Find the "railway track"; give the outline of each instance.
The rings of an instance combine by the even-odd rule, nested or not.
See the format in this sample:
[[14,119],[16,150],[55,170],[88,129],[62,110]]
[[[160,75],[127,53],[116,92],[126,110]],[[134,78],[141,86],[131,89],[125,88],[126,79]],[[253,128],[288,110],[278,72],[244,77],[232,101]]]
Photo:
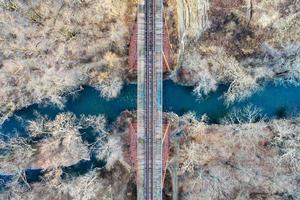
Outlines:
[[145,41],[146,45],[145,49],[146,61],[145,65],[146,69],[145,85],[146,97],[146,104],[145,109],[146,113],[145,118],[145,130],[146,128],[145,134],[146,138],[145,139],[145,163],[146,161],[145,168],[145,177],[144,182],[145,191],[144,195],[145,199],[153,199],[153,140],[153,135],[155,134],[153,128],[153,98],[152,100],[154,90],[153,89],[154,79],[153,75],[154,67],[154,58],[153,56],[155,39],[154,30],[154,21],[153,14],[155,3],[153,0],[148,0],[145,5],[146,9],[145,10],[145,33],[146,39]]
[[162,77],[163,65],[162,58],[163,34],[162,0],[142,0],[139,5],[138,20],[138,143],[137,147],[138,159],[137,182],[138,198],[140,200],[157,200],[162,199]]

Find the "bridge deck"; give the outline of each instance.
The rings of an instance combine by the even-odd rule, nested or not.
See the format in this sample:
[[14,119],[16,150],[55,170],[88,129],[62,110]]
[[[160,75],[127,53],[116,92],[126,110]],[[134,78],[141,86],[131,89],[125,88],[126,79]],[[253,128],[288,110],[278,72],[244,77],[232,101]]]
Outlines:
[[163,18],[162,14],[163,4],[163,0],[143,0],[139,3],[138,18],[138,117],[137,150],[138,167],[137,172],[137,180],[138,200],[157,200],[162,199],[162,82],[163,60],[162,54],[163,48]]

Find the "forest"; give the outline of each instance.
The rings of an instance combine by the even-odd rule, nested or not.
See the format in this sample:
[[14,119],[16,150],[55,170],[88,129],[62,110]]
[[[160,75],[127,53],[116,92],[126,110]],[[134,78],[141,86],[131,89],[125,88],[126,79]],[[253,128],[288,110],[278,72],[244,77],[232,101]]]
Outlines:
[[[0,199],[7,200],[53,200],[126,200],[136,196],[136,172],[132,147],[135,143],[136,110],[125,110],[113,121],[106,113],[78,114],[64,110],[69,98],[77,99],[86,87],[92,87],[107,101],[120,98],[127,85],[136,83],[138,73],[128,63],[136,19],[138,0],[0,0]],[[287,88],[300,86],[300,0],[164,0],[164,21],[168,29],[172,66],[164,74],[164,78],[192,90],[191,95],[201,103],[209,98],[213,93],[226,86],[221,98],[224,102],[224,110],[264,91],[266,84],[272,83],[275,87],[279,85]],[[275,114],[271,117],[264,114],[264,109],[249,103],[246,107],[229,110],[217,123],[207,115],[187,111],[182,115],[172,112],[163,112],[168,144],[163,194],[165,199],[182,200],[230,199],[241,200],[261,199],[274,200],[297,200],[300,196],[300,103],[293,113]],[[27,119],[18,115],[35,105],[61,110],[53,117],[37,112],[32,113],[34,117]],[[23,129],[11,128],[8,132],[6,126],[15,119]],[[128,102],[135,97],[127,97]]]

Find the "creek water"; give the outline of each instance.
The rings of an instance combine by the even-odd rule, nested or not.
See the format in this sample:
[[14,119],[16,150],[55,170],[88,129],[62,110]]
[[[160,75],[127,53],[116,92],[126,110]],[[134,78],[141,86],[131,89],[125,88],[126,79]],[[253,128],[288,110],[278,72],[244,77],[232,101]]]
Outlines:
[[[273,83],[266,83],[262,90],[257,92],[247,99],[229,106],[225,105],[223,95],[228,86],[221,85],[217,91],[213,92],[203,99],[198,99],[192,92],[193,88],[176,84],[170,80],[165,80],[163,88],[163,110],[167,112],[174,112],[179,115],[189,112],[193,112],[198,116],[205,114],[210,118],[211,122],[216,123],[234,109],[238,108],[242,108],[250,104],[257,107],[261,108],[262,114],[269,118],[284,117],[293,114],[300,114],[300,87],[293,86],[287,87],[281,85],[277,85]],[[136,110],[136,103],[137,91],[136,84],[129,84],[124,87],[118,98],[108,100],[100,96],[98,91],[91,87],[87,86],[80,92],[76,96],[68,97],[64,108],[59,110],[56,106],[39,105],[35,104],[16,112],[10,119],[5,122],[0,129],[1,134],[17,133],[21,133],[25,131],[24,126],[27,120],[32,120],[36,117],[36,113],[47,116],[52,120],[59,112],[72,112],[78,116],[82,114],[89,115],[93,115],[104,114],[110,122],[115,120],[123,110]]]

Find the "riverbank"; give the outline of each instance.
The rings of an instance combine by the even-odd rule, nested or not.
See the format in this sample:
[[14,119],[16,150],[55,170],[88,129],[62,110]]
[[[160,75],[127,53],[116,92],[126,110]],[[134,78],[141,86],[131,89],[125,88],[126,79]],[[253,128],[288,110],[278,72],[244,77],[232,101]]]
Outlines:
[[200,98],[204,98],[211,92],[217,90],[219,85],[224,84],[229,85],[224,95],[227,104],[246,99],[263,87],[265,81],[274,80],[282,84],[295,85],[299,85],[299,53],[300,31],[298,11],[296,3],[288,0],[280,1],[275,0],[271,1],[242,1],[230,0],[226,1],[214,0],[177,0],[178,25],[180,36],[178,40],[180,45],[176,50],[180,54],[172,78],[175,82],[194,87],[194,92]]
[[61,108],[65,106],[65,95],[78,92],[83,84],[95,87],[105,98],[113,98],[119,95],[121,89],[131,73],[127,64],[130,30],[134,23],[136,4],[132,1],[115,0],[111,1],[106,0],[100,1],[43,1],[39,0],[29,2],[0,0],[1,31],[0,36],[0,112],[0,124],[14,112],[36,103],[52,104]]
[[299,118],[293,118],[286,120],[257,121],[256,123],[250,123],[246,122],[238,124],[216,125],[209,125],[204,121],[198,120],[192,115],[187,115],[180,118],[181,122],[185,122],[186,126],[183,127],[180,138],[173,142],[173,148],[179,148],[171,152],[178,152],[171,156],[170,165],[170,174],[178,174],[179,197],[190,199],[222,199],[226,198],[231,199],[297,199],[299,195],[299,186],[298,175],[300,171],[300,159],[299,154],[300,148],[300,133]]
[[[220,198],[229,197],[233,199],[242,198],[246,199],[257,198],[296,198],[298,194],[299,183],[297,181],[297,175],[300,171],[299,147],[300,137],[299,116],[287,119],[275,119],[266,121],[255,118],[257,110],[249,109],[240,111],[239,116],[248,116],[242,120],[230,121],[234,118],[225,118],[221,124],[209,124],[206,116],[198,117],[190,113],[181,116],[171,113],[164,113],[165,121],[169,121],[171,129],[170,138],[170,155],[167,163],[164,196],[172,196],[172,188],[178,186],[178,195],[182,198],[194,199],[211,197]],[[1,171],[13,170],[16,175],[11,182],[6,182],[6,187],[0,196],[16,198],[25,196],[29,199],[36,199],[42,191],[46,199],[52,199],[54,194],[62,197],[70,195],[74,199],[88,198],[99,195],[104,198],[111,199],[128,199],[132,194],[134,197],[135,173],[130,155],[134,154],[130,148],[130,129],[136,118],[136,112],[124,112],[111,126],[107,126],[103,117],[84,116],[77,118],[72,113],[61,113],[53,121],[42,118],[29,122],[28,131],[31,138],[27,140],[14,139],[3,143],[9,154],[2,158]],[[31,173],[31,177],[27,179],[23,171],[34,166],[43,170],[38,173]],[[71,145],[63,146],[69,142],[76,142],[76,147],[70,149]],[[82,164],[82,159],[90,160],[90,164]],[[106,163],[97,167],[96,160]],[[215,185],[212,189],[208,190],[210,185]],[[31,154],[27,154],[28,150],[33,150]],[[61,140],[61,145],[54,145]],[[42,138],[40,134],[46,134]]]

